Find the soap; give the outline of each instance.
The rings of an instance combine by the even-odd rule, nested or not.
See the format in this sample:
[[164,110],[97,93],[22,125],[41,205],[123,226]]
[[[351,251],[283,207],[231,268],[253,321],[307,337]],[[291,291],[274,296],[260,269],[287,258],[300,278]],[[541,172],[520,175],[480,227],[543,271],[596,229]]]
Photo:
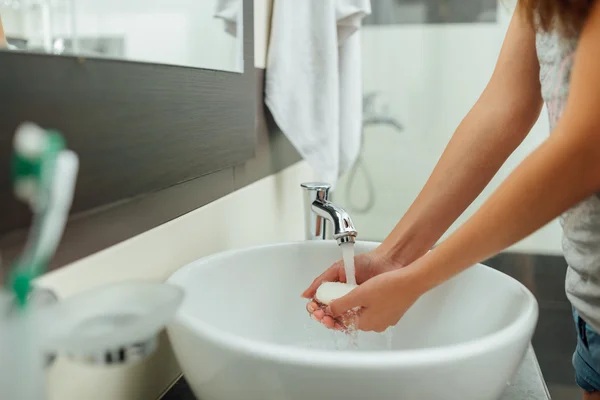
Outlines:
[[325,282],[320,285],[316,292],[315,296],[315,300],[321,304],[328,305],[335,300],[344,296],[358,286],[341,282]]

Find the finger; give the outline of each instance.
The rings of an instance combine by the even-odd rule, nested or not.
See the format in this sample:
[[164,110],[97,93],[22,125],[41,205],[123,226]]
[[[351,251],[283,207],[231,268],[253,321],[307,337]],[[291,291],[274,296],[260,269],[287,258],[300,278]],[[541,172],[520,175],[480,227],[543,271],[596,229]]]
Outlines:
[[313,313],[320,308],[318,304],[316,302],[312,301],[308,303],[307,302],[306,310],[311,314]]
[[337,262],[330,267],[323,273],[315,279],[309,287],[302,293],[302,297],[310,299],[313,298],[319,286],[324,282],[331,282],[341,280],[345,281],[345,273],[339,272],[344,270],[340,267],[342,262]]
[[323,325],[330,329],[334,329],[336,325],[336,322],[332,317],[325,315],[322,319],[321,321]]
[[362,305],[361,291],[359,286],[348,293],[344,296],[333,301],[326,310],[326,313],[334,318],[337,318],[356,307],[361,307]]
[[333,329],[344,332],[348,330],[348,328],[342,324],[338,322],[336,322]]
[[322,321],[322,319],[326,316],[325,311],[321,309],[316,309],[318,310],[314,311],[312,315],[313,319],[317,320],[318,321]]

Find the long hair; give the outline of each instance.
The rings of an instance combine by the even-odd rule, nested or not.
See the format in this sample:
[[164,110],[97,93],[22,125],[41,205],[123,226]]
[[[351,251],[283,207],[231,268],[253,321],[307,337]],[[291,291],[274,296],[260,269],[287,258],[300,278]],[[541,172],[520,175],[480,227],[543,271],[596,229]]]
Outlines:
[[518,0],[518,5],[532,26],[546,32],[557,31],[564,36],[568,37],[572,37],[577,35],[581,29],[589,12],[593,0]]

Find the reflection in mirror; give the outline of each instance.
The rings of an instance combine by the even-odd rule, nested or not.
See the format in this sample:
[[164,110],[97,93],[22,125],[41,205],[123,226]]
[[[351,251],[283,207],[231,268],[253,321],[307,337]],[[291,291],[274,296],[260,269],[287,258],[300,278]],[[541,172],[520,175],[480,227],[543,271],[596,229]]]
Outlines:
[[88,57],[116,59],[193,67],[228,71],[243,72],[242,0],[13,0],[0,0],[0,48],[9,50]]

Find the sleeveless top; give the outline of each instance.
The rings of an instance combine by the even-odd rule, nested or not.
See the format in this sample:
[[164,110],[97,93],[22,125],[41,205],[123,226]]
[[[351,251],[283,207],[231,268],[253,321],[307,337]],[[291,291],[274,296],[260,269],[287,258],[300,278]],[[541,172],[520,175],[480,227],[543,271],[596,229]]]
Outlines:
[[[573,306],[583,319],[598,332],[600,332],[600,194],[596,194],[570,209],[559,218],[563,231],[562,242],[563,252],[568,265],[565,288],[567,296]],[[538,33],[536,39],[537,54],[540,66],[540,79],[542,91],[542,96],[548,110],[551,131],[554,129],[564,110],[569,92],[570,80],[574,57],[578,42],[578,38],[568,39],[563,38],[556,33]]]

